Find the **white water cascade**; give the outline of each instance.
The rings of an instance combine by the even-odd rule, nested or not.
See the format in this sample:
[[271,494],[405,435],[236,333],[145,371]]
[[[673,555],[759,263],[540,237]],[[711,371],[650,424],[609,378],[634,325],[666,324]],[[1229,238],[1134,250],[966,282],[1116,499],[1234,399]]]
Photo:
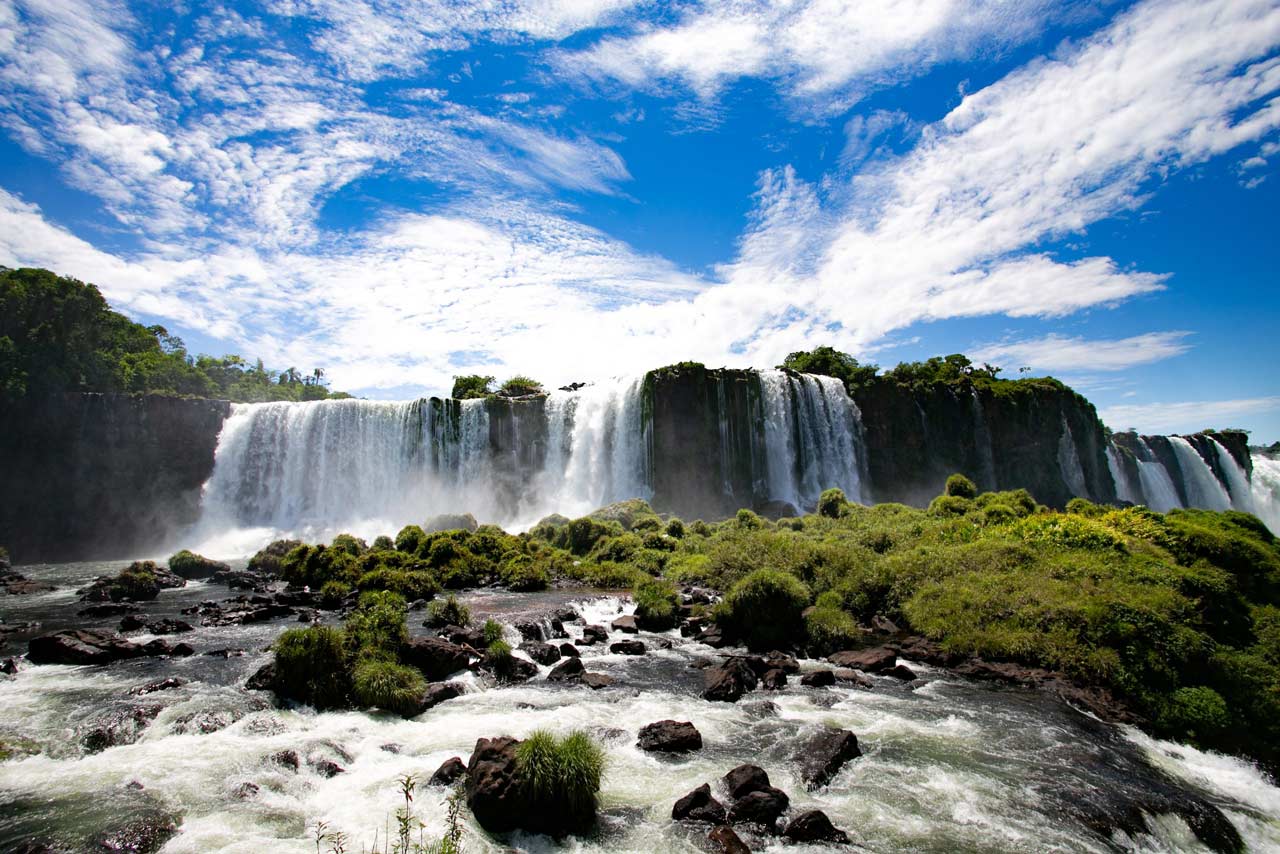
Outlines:
[[1147,458],[1138,457],[1137,462],[1142,490],[1146,505],[1154,511],[1164,513],[1183,505],[1171,477],[1163,464],[1154,456],[1144,439],[1138,441]]
[[1264,454],[1255,452],[1252,457],[1251,499],[1255,514],[1263,521],[1274,534],[1280,536],[1280,460]]
[[768,476],[768,495],[772,500],[785,501],[802,510],[814,507],[822,491],[832,487],[840,487],[850,500],[862,500],[861,460],[865,457],[860,413],[840,381],[830,377],[805,374],[794,376],[781,371],[761,371],[760,376],[764,408],[764,427]]
[[1089,493],[1086,479],[1074,436],[1064,414],[1061,424],[1062,431],[1060,435],[1058,457],[1060,470],[1064,480],[1074,496],[1087,496]]
[[1194,507],[1219,511],[1223,511],[1231,508],[1231,499],[1226,490],[1208,465],[1192,445],[1185,439],[1179,436],[1170,436],[1169,440],[1174,452],[1186,486],[1188,503]]
[[1138,504],[1143,503],[1143,497],[1140,490],[1136,489],[1131,481],[1123,464],[1120,451],[1112,445],[1108,444],[1105,452],[1109,470],[1114,483],[1117,500]]
[[1220,467],[1225,474],[1230,500],[1230,504],[1233,509],[1251,513],[1255,512],[1251,484],[1247,473],[1234,458],[1226,447],[1210,436],[1210,441],[1215,451]]

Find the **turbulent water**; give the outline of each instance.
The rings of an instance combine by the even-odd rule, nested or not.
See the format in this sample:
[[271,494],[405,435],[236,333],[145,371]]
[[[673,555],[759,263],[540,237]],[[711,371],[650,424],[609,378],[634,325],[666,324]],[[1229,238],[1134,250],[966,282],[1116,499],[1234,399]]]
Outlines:
[[[263,650],[286,623],[256,626],[200,629],[183,636],[199,653],[179,660],[144,659],[103,667],[31,666],[0,686],[0,739],[28,739],[41,753],[0,764],[0,850],[9,851],[34,833],[51,834],[73,851],[88,850],[96,837],[142,816],[167,816],[181,825],[163,852],[200,854],[316,851],[309,833],[318,820],[349,835],[348,851],[372,844],[398,805],[395,780],[407,772],[425,779],[449,756],[466,758],[478,737],[586,727],[605,743],[609,763],[602,787],[602,825],[597,837],[566,842],[566,850],[610,852],[700,851],[704,834],[669,819],[675,799],[743,762],[759,763],[799,810],[819,807],[853,838],[854,850],[877,852],[1204,852],[1184,822],[1156,805],[1202,798],[1220,806],[1254,852],[1280,850],[1280,790],[1249,764],[1102,724],[1043,693],[995,688],[912,662],[918,683],[875,677],[873,689],[803,688],[794,677],[786,691],[750,693],[735,705],[700,699],[700,672],[688,665],[717,652],[668,632],[673,648],[633,658],[584,647],[587,669],[616,677],[618,685],[599,691],[545,683],[543,674],[523,686],[500,688],[463,675],[470,692],[409,721],[375,712],[314,713],[306,709],[277,709],[240,685],[269,657]],[[55,593],[24,597],[6,609],[10,622],[39,619],[45,631],[92,622],[77,617],[73,588],[119,564],[22,567],[22,571],[62,586]],[[476,614],[508,622],[574,601],[590,622],[604,624],[631,608],[625,600],[569,593],[519,594],[484,592],[466,597]],[[825,789],[807,792],[792,757],[806,737],[829,725],[854,730],[866,755],[846,766]],[[135,742],[85,756],[78,742],[95,717],[130,703],[162,707]],[[666,717],[694,722],[706,746],[688,758],[670,759],[640,752],[634,744],[640,726]],[[548,839],[518,835],[499,843],[468,823],[466,849],[473,852],[553,850]],[[173,615],[187,605],[226,594],[212,585],[194,583],[147,606],[148,616]],[[445,791],[426,788],[414,800],[418,814],[434,832],[442,827]],[[1145,810],[1151,833],[1100,835],[1092,829]],[[136,698],[128,689],[170,675],[192,680],[184,687]],[[747,839],[756,851],[818,852],[829,847],[787,845],[759,836]],[[297,773],[272,763],[267,757],[290,748],[304,759]],[[319,757],[336,761],[346,772],[326,779],[306,763]],[[231,647],[246,653],[226,658],[199,654]],[[237,793],[243,782],[260,788],[246,798]]]

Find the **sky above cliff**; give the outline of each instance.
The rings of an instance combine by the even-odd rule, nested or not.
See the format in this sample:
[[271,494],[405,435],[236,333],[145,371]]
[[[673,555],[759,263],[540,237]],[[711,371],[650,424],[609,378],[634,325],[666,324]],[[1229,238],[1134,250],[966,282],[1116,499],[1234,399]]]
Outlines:
[[1277,320],[1280,315],[1280,3],[1245,0],[1062,3],[889,0],[657,4],[602,0],[467,3],[341,0],[184,4],[0,0],[0,264],[42,266],[98,284],[117,309],[183,336],[192,351],[254,355],[277,367],[325,368],[335,387],[388,399],[446,391],[455,373],[530,374],[552,384],[630,373],[688,358],[712,365],[772,367],[791,351],[827,343],[883,366],[958,351],[1018,372],[1058,375],[1096,402],[1109,426],[1159,432],[1242,425],[1266,442],[1280,439]]

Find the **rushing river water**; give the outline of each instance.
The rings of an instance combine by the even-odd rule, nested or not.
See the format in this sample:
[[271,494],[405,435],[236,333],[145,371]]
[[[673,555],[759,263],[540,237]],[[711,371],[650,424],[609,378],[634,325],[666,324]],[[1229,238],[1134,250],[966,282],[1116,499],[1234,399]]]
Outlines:
[[[603,647],[582,648],[587,669],[617,678],[616,686],[599,691],[544,682],[546,666],[534,681],[514,687],[492,687],[471,674],[461,677],[471,691],[410,721],[377,712],[315,713],[308,709],[275,709],[264,694],[243,690],[244,680],[270,658],[265,648],[293,622],[281,620],[261,625],[198,628],[181,636],[198,654],[184,659],[141,659],[103,667],[29,666],[0,684],[0,742],[21,741],[40,753],[0,764],[0,851],[16,851],[25,839],[52,838],[65,851],[96,851],[95,839],[142,817],[169,816],[180,825],[163,852],[315,852],[310,833],[317,820],[346,833],[352,853],[381,837],[399,803],[396,778],[412,773],[424,780],[451,755],[466,759],[478,737],[586,727],[604,741],[609,762],[602,790],[602,822],[596,837],[563,843],[566,850],[613,852],[701,851],[706,830],[673,823],[670,806],[686,792],[744,762],[759,763],[792,799],[793,809],[820,808],[853,839],[849,850],[881,852],[1205,851],[1185,823],[1159,805],[1216,803],[1254,852],[1280,851],[1280,789],[1249,764],[1103,724],[1040,692],[1004,689],[912,663],[921,679],[910,684],[875,676],[873,689],[801,687],[796,677],[783,692],[753,692],[734,705],[700,699],[701,672],[690,664],[718,652],[668,632],[671,650],[653,649],[638,657],[609,654]],[[114,627],[118,619],[81,619],[75,588],[123,563],[21,567],[23,574],[59,585],[53,593],[6,598],[5,622],[39,621],[39,634],[69,627]],[[560,591],[537,594],[478,592],[464,597],[480,620],[491,615],[507,624],[574,602],[590,623],[606,624],[631,607],[626,599]],[[792,757],[807,736],[830,725],[855,731],[864,751],[821,790],[806,792]],[[112,710],[132,706],[160,707],[134,742],[86,755],[80,739],[94,721]],[[666,759],[635,748],[639,727],[665,717],[694,722],[706,746],[687,758]],[[177,616],[183,607],[230,595],[224,587],[194,582],[145,606],[146,617]],[[468,823],[466,851],[555,850],[551,839],[517,835],[499,842]],[[432,831],[443,827],[445,790],[423,788],[414,807]],[[811,852],[830,849],[749,835],[753,850]],[[1149,833],[1096,833],[1096,829],[1146,811]],[[134,697],[129,689],[171,675],[191,680],[180,688]],[[306,759],[330,758],[346,770],[329,779],[309,767]],[[290,748],[304,758],[298,772],[271,762],[269,756]],[[29,632],[12,635],[5,656],[24,650]],[[245,654],[204,655],[229,648]],[[415,634],[422,614],[410,613]]]

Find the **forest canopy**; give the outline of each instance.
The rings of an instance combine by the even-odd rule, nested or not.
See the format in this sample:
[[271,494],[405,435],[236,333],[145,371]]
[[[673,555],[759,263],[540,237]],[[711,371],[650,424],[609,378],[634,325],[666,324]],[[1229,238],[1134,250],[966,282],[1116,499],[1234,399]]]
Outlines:
[[252,363],[238,355],[214,356],[188,354],[184,342],[161,326],[142,326],[111,308],[96,286],[42,269],[0,267],[0,400],[63,392],[110,392],[160,394],[228,399],[236,402],[299,401],[349,397],[346,393],[329,391],[320,367],[306,374],[293,367],[278,372],[266,369],[260,359]]

